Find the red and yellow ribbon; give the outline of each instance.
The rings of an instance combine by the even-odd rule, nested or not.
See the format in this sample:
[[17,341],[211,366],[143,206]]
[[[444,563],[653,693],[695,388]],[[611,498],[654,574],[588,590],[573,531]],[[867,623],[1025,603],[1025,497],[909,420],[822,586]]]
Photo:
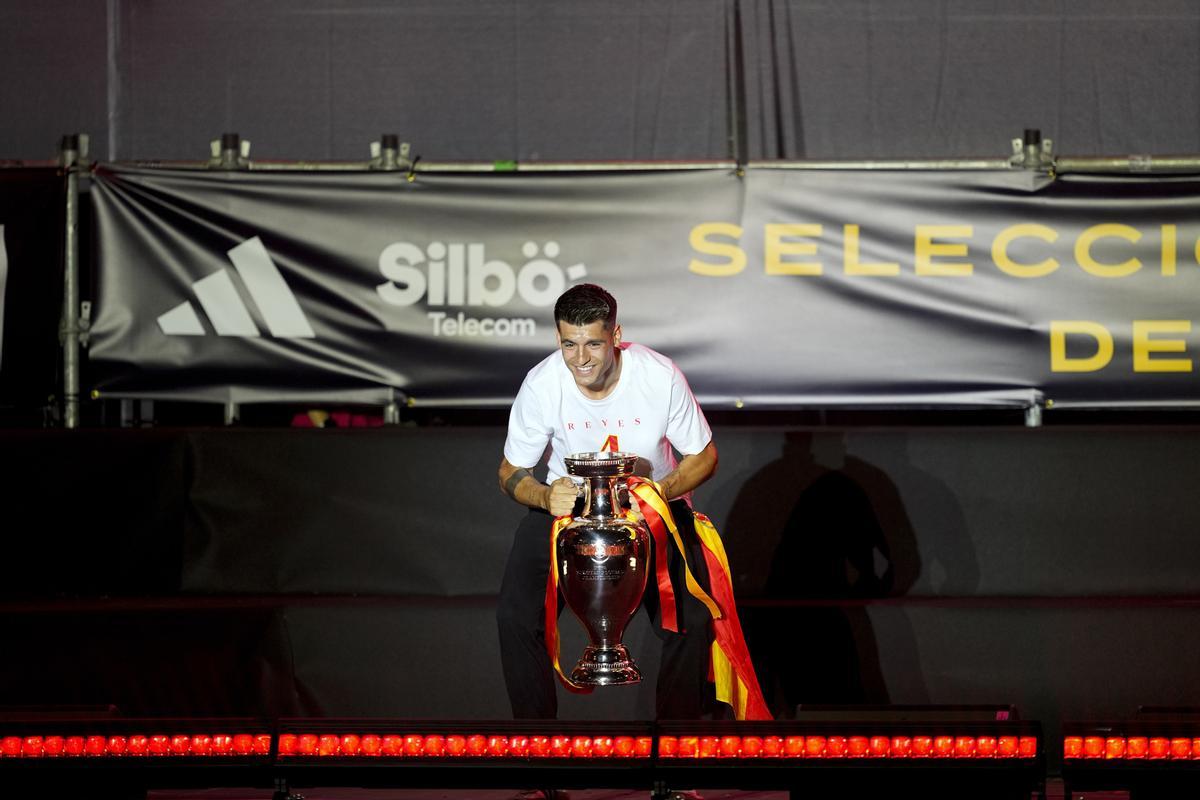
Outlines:
[[562,516],[554,519],[551,529],[549,550],[550,554],[549,571],[544,602],[545,628],[545,644],[554,668],[560,680],[569,691],[585,694],[592,692],[592,687],[573,683],[562,670],[560,662],[560,643],[557,624],[558,614],[558,574],[557,539],[559,532],[571,522],[571,516]]
[[711,647],[711,677],[714,682],[717,699],[732,706],[737,720],[771,720],[772,716],[759,687],[737,614],[728,561],[719,535],[709,518],[702,514],[695,513],[695,529],[702,544],[713,596],[720,607],[729,610],[728,615],[713,620],[714,640]]

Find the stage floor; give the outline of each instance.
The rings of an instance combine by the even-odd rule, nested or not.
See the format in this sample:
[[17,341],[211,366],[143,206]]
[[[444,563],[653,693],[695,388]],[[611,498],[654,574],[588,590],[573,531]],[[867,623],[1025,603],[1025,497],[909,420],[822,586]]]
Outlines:
[[[414,789],[302,788],[297,786],[292,791],[308,800],[509,800],[518,794],[518,789],[450,790]],[[148,800],[270,800],[272,791],[260,789],[221,789],[217,790],[186,790],[154,791],[148,794]],[[697,789],[705,800],[788,800],[788,791],[741,791],[725,789],[704,790]],[[587,790],[570,790],[570,800],[648,800],[649,792],[642,790],[591,789]]]
[[[517,795],[517,789],[492,789],[474,790],[323,788],[306,789],[298,787],[291,790],[307,800],[509,800]],[[270,800],[272,791],[260,789],[216,789],[212,790],[186,790],[152,791],[146,800]],[[725,789],[705,789],[701,787],[689,787],[700,793],[704,800],[790,800],[788,791],[745,791]],[[569,791],[570,800],[649,800],[649,792],[642,790],[589,789]],[[1044,800],[1065,800],[1062,779],[1050,778],[1045,787]],[[1090,792],[1083,795],[1088,800],[1128,800],[1127,792]]]

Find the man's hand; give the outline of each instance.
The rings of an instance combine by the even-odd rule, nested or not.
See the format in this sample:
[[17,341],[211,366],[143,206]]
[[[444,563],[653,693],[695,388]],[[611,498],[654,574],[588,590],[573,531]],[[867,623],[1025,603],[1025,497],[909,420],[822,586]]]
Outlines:
[[513,499],[524,505],[545,510],[555,516],[563,516],[572,514],[579,493],[578,486],[568,477],[560,478],[549,486],[538,481],[527,468],[515,466],[503,458],[498,471],[498,477],[501,490]]
[[548,498],[547,509],[551,515],[556,517],[563,516],[568,516],[572,514],[579,494],[579,486],[568,477],[561,477],[550,484],[550,490]]

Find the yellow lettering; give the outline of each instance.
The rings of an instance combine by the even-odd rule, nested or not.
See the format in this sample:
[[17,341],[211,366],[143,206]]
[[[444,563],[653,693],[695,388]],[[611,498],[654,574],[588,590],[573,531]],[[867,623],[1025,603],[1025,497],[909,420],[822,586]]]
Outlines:
[[891,276],[900,274],[900,264],[893,262],[860,262],[860,227],[855,224],[845,224],[844,229],[844,272],[848,275],[877,276]]
[[1152,359],[1151,354],[1155,352],[1185,352],[1187,342],[1181,338],[1157,339],[1150,338],[1157,333],[1190,333],[1192,323],[1188,320],[1134,320],[1133,325],[1133,362],[1134,372],[1192,372],[1192,362],[1191,358],[1173,359]]
[[1033,264],[1020,263],[1011,259],[1007,251],[1013,240],[1024,237],[1041,239],[1053,243],[1058,239],[1058,233],[1048,226],[1031,223],[1010,226],[1002,230],[993,241],[992,250],[992,258],[998,268],[1014,277],[1023,278],[1035,278],[1050,274],[1060,266],[1058,260],[1051,257]]
[[784,261],[782,257],[790,255],[815,255],[817,251],[817,243],[813,241],[791,241],[791,237],[819,237],[823,227],[819,224],[766,224],[765,229],[765,272],[769,275],[788,275],[817,276],[822,274],[823,266],[817,262]]
[[1079,266],[1089,273],[1099,277],[1110,278],[1126,277],[1141,268],[1142,262],[1135,257],[1118,264],[1106,264],[1096,261],[1090,253],[1092,245],[1101,238],[1120,238],[1136,244],[1143,235],[1133,227],[1122,224],[1109,223],[1092,226],[1083,231],[1075,242],[1075,259]]
[[966,262],[933,262],[933,256],[966,256],[968,252],[967,243],[934,242],[934,238],[970,238],[973,234],[973,226],[965,225],[917,225],[915,231],[915,273],[920,276],[967,276],[973,273],[973,264]]
[[[689,242],[694,251],[701,254],[722,257],[726,259],[723,263],[711,263],[694,258],[690,260],[688,267],[689,271],[705,276],[716,277],[728,277],[740,273],[746,266],[746,254],[737,243],[743,232],[740,226],[730,223],[711,222],[695,226],[690,233]],[[709,236],[732,237],[734,242],[713,241]]]
[[1176,276],[1177,252],[1177,225],[1162,225],[1162,254],[1161,273],[1165,276]]
[[[1113,339],[1111,333],[1102,325],[1091,321],[1081,320],[1051,321],[1050,328],[1051,372],[1092,372],[1102,369],[1110,362],[1113,354]],[[1097,347],[1096,353],[1089,357],[1075,358],[1066,356],[1066,340],[1068,335],[1089,335],[1096,341]]]

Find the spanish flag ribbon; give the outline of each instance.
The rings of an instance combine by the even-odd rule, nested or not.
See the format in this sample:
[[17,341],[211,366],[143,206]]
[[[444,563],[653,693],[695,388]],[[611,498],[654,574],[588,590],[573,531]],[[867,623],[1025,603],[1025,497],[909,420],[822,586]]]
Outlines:
[[593,687],[573,683],[563,671],[560,662],[560,643],[557,624],[559,608],[558,603],[558,574],[557,537],[561,530],[571,523],[571,516],[555,517],[551,527],[549,552],[550,556],[549,570],[544,605],[545,644],[554,669],[563,685],[571,692],[582,694],[589,694]]
[[661,614],[663,628],[678,633],[677,611],[672,590],[670,596],[671,602],[668,606],[661,590],[664,581],[670,591],[670,580],[667,567],[666,546],[668,530],[684,565],[685,583],[690,594],[706,606],[714,619],[722,617],[721,610],[702,588],[694,576],[687,559],[686,550],[669,506],[656,483],[637,477],[631,477],[627,483],[656,542],[656,557],[661,556],[656,565],[660,587],[660,596],[664,602]]
[[717,699],[732,706],[737,720],[771,720],[772,716],[760,689],[737,614],[728,561],[720,536],[707,516],[695,512],[695,529],[701,541],[710,580],[710,588],[718,605],[730,613],[713,620],[714,640],[712,646],[711,672]]
[[659,594],[660,619],[663,629],[678,633],[678,620],[677,603],[668,568],[668,538],[665,526],[660,516],[648,507],[649,517],[643,511],[643,518],[650,530],[653,541],[657,589]]
[[685,566],[685,579],[689,592],[707,607],[712,618],[714,640],[711,646],[710,678],[714,681],[716,698],[731,706],[737,720],[771,720],[772,716],[760,690],[737,614],[728,561],[720,536],[709,518],[702,514],[694,513],[695,530],[700,541],[709,577],[710,596],[699,586],[687,562],[685,549],[670,509],[656,483],[633,477],[629,485],[651,530],[663,525],[669,530]]

